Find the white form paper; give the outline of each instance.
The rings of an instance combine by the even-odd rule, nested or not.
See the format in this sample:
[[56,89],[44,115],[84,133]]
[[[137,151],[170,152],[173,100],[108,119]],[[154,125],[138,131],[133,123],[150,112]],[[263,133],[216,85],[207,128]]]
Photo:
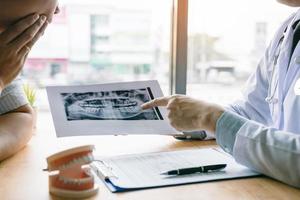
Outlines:
[[170,126],[166,109],[162,107],[145,110],[141,110],[140,106],[144,103],[149,101],[155,98],[164,96],[157,81],[139,81],[137,82],[126,82],[105,84],[78,86],[55,86],[47,87],[48,98],[55,127],[57,136],[59,137],[93,135],[116,135],[139,134],[179,135],[180,133]]
[[[233,158],[217,149],[209,148],[205,149],[190,150],[145,154],[125,155],[108,158],[97,158],[101,161],[96,161],[92,164],[92,168],[100,170],[96,173],[100,176],[102,180],[107,176],[114,186],[127,189],[133,189],[182,184],[191,183],[202,182],[216,180],[229,179],[243,177],[257,176],[259,174],[235,162]],[[159,175],[163,172],[182,168],[197,167],[205,165],[213,165],[215,164],[227,164],[226,168],[220,171],[205,173],[198,173],[187,175],[173,176]],[[101,176],[102,172],[108,175]],[[110,173],[104,172],[106,169]]]

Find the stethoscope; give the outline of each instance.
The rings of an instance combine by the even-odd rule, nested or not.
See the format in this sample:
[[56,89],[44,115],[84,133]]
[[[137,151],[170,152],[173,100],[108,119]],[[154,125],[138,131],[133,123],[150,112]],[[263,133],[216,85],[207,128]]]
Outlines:
[[[268,102],[270,104],[274,104],[278,103],[278,100],[275,96],[279,80],[278,79],[278,78],[274,81],[276,81],[272,90],[272,84],[274,80],[275,74],[275,69],[277,65],[278,61],[280,55],[283,42],[287,31],[288,27],[286,27],[283,34],[280,39],[276,47],[276,50],[273,59],[272,66],[273,64],[272,69],[270,83],[268,89],[268,94],[264,101]],[[299,20],[292,26],[294,30],[296,26],[300,21],[300,20]],[[300,63],[300,57],[297,57],[296,63]]]
[[268,94],[266,98],[265,97],[265,101],[269,103],[269,104],[273,104],[278,103],[278,99],[276,98],[274,98],[276,93],[276,91],[278,84],[279,81],[278,78],[274,81],[276,81],[274,87],[271,86],[272,83],[274,79],[275,75],[275,69],[277,65],[281,50],[283,41],[285,37],[286,31],[287,30],[285,30],[276,47],[276,51],[274,55],[272,65],[273,65],[272,68],[270,83],[268,89]]

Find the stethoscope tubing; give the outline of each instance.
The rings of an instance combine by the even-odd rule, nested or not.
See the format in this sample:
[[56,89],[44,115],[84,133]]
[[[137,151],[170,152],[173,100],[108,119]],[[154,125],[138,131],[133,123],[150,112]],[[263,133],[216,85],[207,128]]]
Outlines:
[[[279,80],[277,79],[275,84],[274,87],[271,85],[274,79],[275,75],[275,69],[277,65],[281,50],[283,41],[285,37],[285,34],[283,34],[283,35],[280,39],[276,47],[276,50],[272,64],[273,65],[272,68],[270,83],[268,89],[268,94],[266,98],[265,99],[266,102],[270,103],[274,103],[275,101],[274,96],[275,98],[275,95]],[[273,88],[273,90],[271,89]]]

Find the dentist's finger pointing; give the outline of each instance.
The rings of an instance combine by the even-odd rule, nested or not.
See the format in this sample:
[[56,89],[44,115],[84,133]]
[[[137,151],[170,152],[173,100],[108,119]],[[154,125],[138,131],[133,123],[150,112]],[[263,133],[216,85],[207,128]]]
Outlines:
[[159,97],[161,98],[157,98],[146,103],[141,106],[142,109],[144,110],[159,106],[167,106],[170,99],[169,97]]

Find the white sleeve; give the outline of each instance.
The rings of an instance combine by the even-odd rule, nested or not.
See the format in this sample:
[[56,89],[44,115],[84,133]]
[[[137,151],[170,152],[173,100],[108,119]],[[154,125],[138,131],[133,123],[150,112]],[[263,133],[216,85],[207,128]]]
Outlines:
[[2,91],[0,97],[0,114],[3,114],[16,109],[28,103],[27,99],[24,93],[23,86],[22,82],[20,78],[18,78],[15,80]]
[[248,120],[236,114],[227,111],[222,114],[217,123],[216,132],[217,143],[227,152],[233,155],[233,156],[237,162],[263,174],[274,178],[290,185],[300,188],[300,135],[292,133],[277,130],[277,129],[270,128],[256,122]]
[[249,121],[241,127],[236,136],[233,151],[233,156],[236,160],[239,163],[264,174],[291,185],[300,188],[300,135],[269,128],[255,122]]

